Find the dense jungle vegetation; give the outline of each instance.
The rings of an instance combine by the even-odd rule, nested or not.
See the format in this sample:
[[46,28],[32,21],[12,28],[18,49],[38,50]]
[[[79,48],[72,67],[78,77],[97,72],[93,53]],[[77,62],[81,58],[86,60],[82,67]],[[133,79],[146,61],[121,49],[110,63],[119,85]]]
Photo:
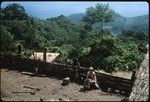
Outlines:
[[[108,4],[98,4],[94,7],[87,8],[86,13],[83,17],[79,17],[75,16],[71,18],[62,15],[55,17],[51,18],[47,18],[46,20],[36,18],[28,15],[25,10],[23,6],[18,4],[14,3],[8,5],[4,8],[1,8],[1,52],[6,52],[15,53],[17,49],[17,45],[21,45],[23,49],[22,50],[22,55],[25,57],[29,57],[33,51],[43,51],[44,48],[46,48],[48,52],[59,52],[60,54],[58,61],[60,63],[66,63],[71,64],[74,57],[78,58],[81,65],[87,67],[92,66],[96,69],[102,69],[107,72],[118,71],[130,71],[135,68],[137,68],[143,59],[143,57],[146,52],[146,44],[148,44],[149,37],[148,26],[148,15],[143,17],[137,17],[128,19],[124,18],[123,19],[115,18],[122,16],[114,12],[114,10],[110,9]],[[110,25],[113,29],[109,29]]]

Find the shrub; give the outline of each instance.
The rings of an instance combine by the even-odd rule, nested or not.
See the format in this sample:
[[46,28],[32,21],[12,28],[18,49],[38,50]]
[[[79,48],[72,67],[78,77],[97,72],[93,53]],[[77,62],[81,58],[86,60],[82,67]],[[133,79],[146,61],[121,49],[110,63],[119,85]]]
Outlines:
[[143,44],[139,44],[138,46],[138,50],[143,53],[146,53],[147,51],[147,49],[145,45]]
[[33,51],[31,50],[27,50],[23,52],[22,55],[23,57],[28,58],[33,54]]

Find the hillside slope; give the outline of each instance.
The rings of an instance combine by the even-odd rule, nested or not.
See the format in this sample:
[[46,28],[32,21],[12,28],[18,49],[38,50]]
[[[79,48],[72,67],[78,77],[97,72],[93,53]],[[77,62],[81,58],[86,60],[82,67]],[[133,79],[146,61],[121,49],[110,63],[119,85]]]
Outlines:
[[[121,30],[127,29],[136,30],[144,32],[146,32],[146,33],[150,31],[148,31],[149,25],[149,15],[147,15],[149,14],[135,17],[124,17],[121,15],[117,13],[115,13],[114,16],[114,21],[109,23],[104,26],[108,28],[112,31],[112,33],[116,35],[121,33],[123,31]],[[70,14],[72,15],[68,16],[68,20],[75,24],[83,25],[82,18],[87,14],[81,13],[78,14]]]

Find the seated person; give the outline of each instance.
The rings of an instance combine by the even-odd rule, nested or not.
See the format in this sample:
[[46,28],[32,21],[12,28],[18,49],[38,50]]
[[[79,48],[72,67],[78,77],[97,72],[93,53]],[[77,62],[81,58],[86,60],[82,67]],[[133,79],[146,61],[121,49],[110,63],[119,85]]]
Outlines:
[[84,85],[84,89],[89,89],[93,86],[98,89],[100,89],[98,83],[97,85],[97,80],[95,72],[93,71],[93,67],[90,67],[88,72],[87,73]]

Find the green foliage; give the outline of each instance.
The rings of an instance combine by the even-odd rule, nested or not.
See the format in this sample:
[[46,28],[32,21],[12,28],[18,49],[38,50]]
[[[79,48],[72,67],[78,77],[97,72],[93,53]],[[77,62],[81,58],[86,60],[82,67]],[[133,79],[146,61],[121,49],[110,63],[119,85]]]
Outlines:
[[148,14],[146,15],[135,17],[134,17],[127,19],[126,25],[125,28],[128,29],[135,31],[140,32],[148,33],[149,31],[149,22],[148,24],[149,20],[149,15]]
[[127,64],[128,68],[127,70],[131,71],[132,70],[136,68],[138,67],[136,66],[138,66],[136,61],[132,61]]
[[22,52],[22,57],[27,58],[29,58],[33,53],[33,51],[31,50],[26,50]]
[[92,59],[91,59],[93,63],[92,65],[99,68],[105,68],[106,64],[104,60],[104,59],[108,57],[116,54],[117,48],[115,43],[117,43],[115,39],[109,36],[105,37],[104,37],[100,40],[102,41],[97,41],[91,45],[91,50],[89,54]]
[[86,12],[86,16],[84,18],[83,16],[83,21],[87,23],[92,25],[96,23],[100,23],[103,30],[103,24],[106,23],[111,22],[113,20],[113,16],[114,12],[113,10],[109,8],[109,4],[99,4],[99,3],[94,7],[96,8],[93,7],[87,8]]
[[31,46],[32,42],[33,40],[34,42],[35,34],[34,36],[34,31],[31,27],[27,25],[25,21],[21,21],[13,20],[14,21],[3,22],[3,26],[4,25],[8,27],[10,28],[8,29],[14,37],[16,40],[24,40],[25,42],[25,47],[27,47]]
[[[111,31],[113,35],[117,35],[121,34],[122,30],[128,29],[140,32],[148,33],[146,34],[149,35],[148,32],[149,34],[149,16],[148,14],[146,15],[134,17],[124,17],[117,13],[114,13],[113,16],[113,21],[111,22],[107,22],[109,23],[104,24],[104,28],[106,28],[110,30],[111,30]],[[82,22],[83,18],[87,15],[85,14],[80,13],[78,14],[74,14],[69,16],[68,19],[75,24],[85,25],[84,24],[84,22]],[[98,30],[101,25],[97,23],[93,25],[93,29],[94,28],[98,27]]]
[[105,56],[113,55],[113,52],[116,48],[115,42],[116,42],[115,38],[108,36],[106,37],[104,37],[100,40],[102,41],[97,41],[93,44],[91,46],[91,53],[94,54],[95,53],[100,55],[100,57],[102,52],[104,57]]
[[52,47],[48,49],[50,50],[49,51],[53,53],[55,53],[59,51],[59,47]]
[[[43,51],[44,48],[48,49],[49,52],[59,52],[60,54],[58,61],[60,63],[71,64],[72,58],[78,58],[81,65],[87,67],[92,66],[98,69],[102,69],[110,73],[113,71],[119,71],[121,70],[126,71],[130,71],[133,69],[138,67],[143,59],[143,55],[147,52],[146,45],[148,41],[149,34],[138,30],[129,29],[123,30],[121,35],[113,36],[111,30],[106,27],[103,28],[103,23],[108,23],[112,21],[113,17],[113,10],[110,9],[108,4],[98,4],[94,7],[87,8],[86,15],[84,18],[84,24],[78,25],[71,23],[66,17],[62,15],[44,20],[37,19],[30,16],[25,13],[25,9],[21,5],[17,4],[11,4],[2,9],[1,10],[2,21],[1,24],[1,47],[2,51],[13,52],[17,53],[17,46],[20,45],[22,46],[22,56],[28,58],[29,58],[34,51]],[[116,25],[112,24],[117,29],[123,29],[125,23],[120,23],[122,22],[116,21],[121,24]],[[96,24],[102,25],[102,29],[98,29],[93,29]],[[125,22],[127,21],[121,20]]]
[[141,44],[138,45],[138,50],[143,53],[147,53],[147,49],[148,50],[145,45],[141,43]]
[[12,44],[14,40],[14,36],[12,35],[11,34],[9,31],[8,32],[6,27],[2,25],[1,28],[1,50],[4,51],[8,51],[12,49]]
[[69,54],[72,54],[72,50],[74,50],[74,47],[72,45],[68,44],[67,45],[63,45],[59,48],[58,52],[60,53],[59,60],[59,61],[63,63],[67,63],[67,61],[70,56]]
[[142,61],[142,54],[139,53],[137,46],[133,45],[129,45],[128,48],[130,49],[128,49],[126,54],[124,56],[125,60],[129,62],[134,61],[136,61],[138,63]]
[[110,56],[104,59],[106,63],[106,67],[105,70],[106,72],[110,72],[114,71],[125,70],[122,68],[124,68],[123,64],[124,65],[123,63],[125,62],[122,58],[121,56],[115,55],[114,56]]
[[98,31],[99,34],[106,35],[110,35],[111,36],[112,35],[110,30],[105,28],[106,29],[102,29]]
[[81,57],[82,55],[86,55],[90,52],[91,48],[92,47],[86,47],[88,48],[84,47],[81,47],[80,52]]
[[79,36],[80,39],[83,40],[87,37],[87,33],[85,29],[81,29],[81,32]]
[[80,54],[79,50],[74,47],[71,51],[69,55],[69,58],[73,59],[74,57],[78,58],[79,56],[79,52]]
[[27,19],[28,16],[27,15],[25,12],[25,11],[24,7],[18,4],[14,3],[7,5],[5,9],[3,10],[4,14],[3,18],[1,19],[6,20],[23,20]]
[[106,68],[104,70],[108,72],[123,70],[124,71],[130,71],[136,68],[138,68],[140,63],[143,59],[143,55],[139,53],[136,45],[128,45],[127,49],[122,48],[122,50],[126,50],[122,52],[122,55],[114,55],[107,57],[104,59],[106,64]]
[[123,33],[117,36],[121,41],[122,42],[128,44],[138,44],[136,45],[141,44],[147,45],[146,44],[148,43],[149,39],[147,35],[147,33],[134,31],[132,30],[125,30],[121,32]]
[[122,33],[124,36],[128,36],[139,40],[146,40],[146,35],[142,32],[135,31],[131,30],[123,30]]
[[[12,48],[13,51],[11,51],[17,54],[18,54],[18,47],[19,45],[21,49],[19,50],[24,51],[25,50],[24,47],[24,41],[20,40],[17,40],[13,42],[12,45],[13,45]],[[23,52],[19,53],[22,54],[22,53]]]

